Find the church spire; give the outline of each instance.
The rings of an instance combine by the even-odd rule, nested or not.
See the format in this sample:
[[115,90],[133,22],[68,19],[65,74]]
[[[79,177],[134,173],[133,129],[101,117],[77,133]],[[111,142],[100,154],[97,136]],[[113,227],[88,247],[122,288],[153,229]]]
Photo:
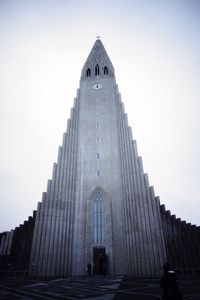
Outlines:
[[109,57],[100,39],[100,37],[97,37],[97,39],[94,44],[90,53],[84,65],[82,70],[81,77],[82,80],[94,78],[99,77],[110,76],[114,77],[114,69]]

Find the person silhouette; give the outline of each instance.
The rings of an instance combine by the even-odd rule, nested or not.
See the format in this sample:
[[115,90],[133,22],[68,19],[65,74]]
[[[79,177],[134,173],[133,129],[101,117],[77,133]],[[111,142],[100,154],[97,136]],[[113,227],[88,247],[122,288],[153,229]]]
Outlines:
[[168,262],[164,264],[163,269],[164,270],[163,275],[160,281],[160,285],[163,290],[162,299],[167,300],[165,299],[178,300],[182,300],[183,298],[180,292],[178,285],[175,271],[173,270],[172,269],[169,262]]
[[88,275],[91,276],[91,271],[92,267],[91,263],[88,263],[87,268]]
[[95,276],[96,272],[96,267],[94,263],[93,268],[93,273]]

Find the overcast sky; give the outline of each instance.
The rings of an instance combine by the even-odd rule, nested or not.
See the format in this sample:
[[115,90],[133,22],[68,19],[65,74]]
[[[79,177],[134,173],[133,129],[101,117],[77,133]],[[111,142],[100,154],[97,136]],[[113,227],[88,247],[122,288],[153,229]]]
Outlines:
[[120,0],[83,1],[0,0],[0,134],[1,138],[0,159],[0,232],[12,229],[24,222],[37,206],[37,202],[41,200],[42,191],[46,191],[47,180],[51,178],[53,162],[57,160],[57,153],[67,122],[79,82],[82,67],[98,35],[99,35],[114,66],[116,78],[134,138],[137,142],[139,154],[142,156],[145,172],[149,174],[149,179],[161,201],[173,214],[190,223],[200,225],[200,182],[199,178],[200,168],[200,39],[200,1],[196,0]]

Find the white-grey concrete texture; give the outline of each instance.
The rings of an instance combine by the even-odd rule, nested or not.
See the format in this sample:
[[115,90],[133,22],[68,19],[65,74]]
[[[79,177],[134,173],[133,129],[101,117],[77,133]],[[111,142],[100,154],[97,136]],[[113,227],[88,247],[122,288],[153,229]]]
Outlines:
[[[107,273],[116,274],[129,274],[139,276],[152,276],[159,275],[166,256],[161,219],[159,198],[155,197],[153,187],[149,186],[147,174],[143,173],[142,160],[138,156],[136,143],[133,139],[115,79],[114,69],[101,41],[97,39],[82,69],[80,83],[68,123],[67,130],[63,136],[63,143],[59,149],[57,162],[53,169],[52,179],[48,181],[47,191],[43,195],[42,201],[38,204],[30,262],[30,273],[36,276],[48,276],[81,275],[85,274],[87,263],[97,263],[98,272],[102,272],[104,262]],[[99,250],[99,256],[94,253]]]

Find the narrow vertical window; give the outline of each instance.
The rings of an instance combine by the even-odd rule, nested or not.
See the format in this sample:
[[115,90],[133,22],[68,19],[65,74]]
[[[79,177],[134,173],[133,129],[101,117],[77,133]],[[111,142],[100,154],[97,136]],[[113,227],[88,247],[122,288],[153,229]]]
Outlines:
[[100,171],[98,169],[97,171],[97,177],[101,176],[100,175]]
[[97,144],[98,143],[100,142],[100,138],[98,136],[96,139]]
[[100,127],[100,125],[98,121],[96,124],[96,129],[99,129]]
[[99,98],[96,98],[96,102],[99,102]]
[[104,234],[105,228],[105,221],[104,223],[105,213],[104,202],[101,196],[99,195],[95,198],[94,203],[94,211],[93,209],[94,215],[94,243],[99,243],[99,244],[104,242],[105,238],[104,236],[106,235]]
[[99,66],[98,63],[95,67],[95,76],[99,76]]
[[106,65],[104,68],[104,75],[108,75],[108,69]]
[[86,72],[86,76],[89,77],[91,76],[91,71],[89,67]]
[[100,113],[100,111],[97,107],[96,111],[96,115],[99,115]]
[[99,161],[100,157],[100,153],[97,153],[97,158]]

